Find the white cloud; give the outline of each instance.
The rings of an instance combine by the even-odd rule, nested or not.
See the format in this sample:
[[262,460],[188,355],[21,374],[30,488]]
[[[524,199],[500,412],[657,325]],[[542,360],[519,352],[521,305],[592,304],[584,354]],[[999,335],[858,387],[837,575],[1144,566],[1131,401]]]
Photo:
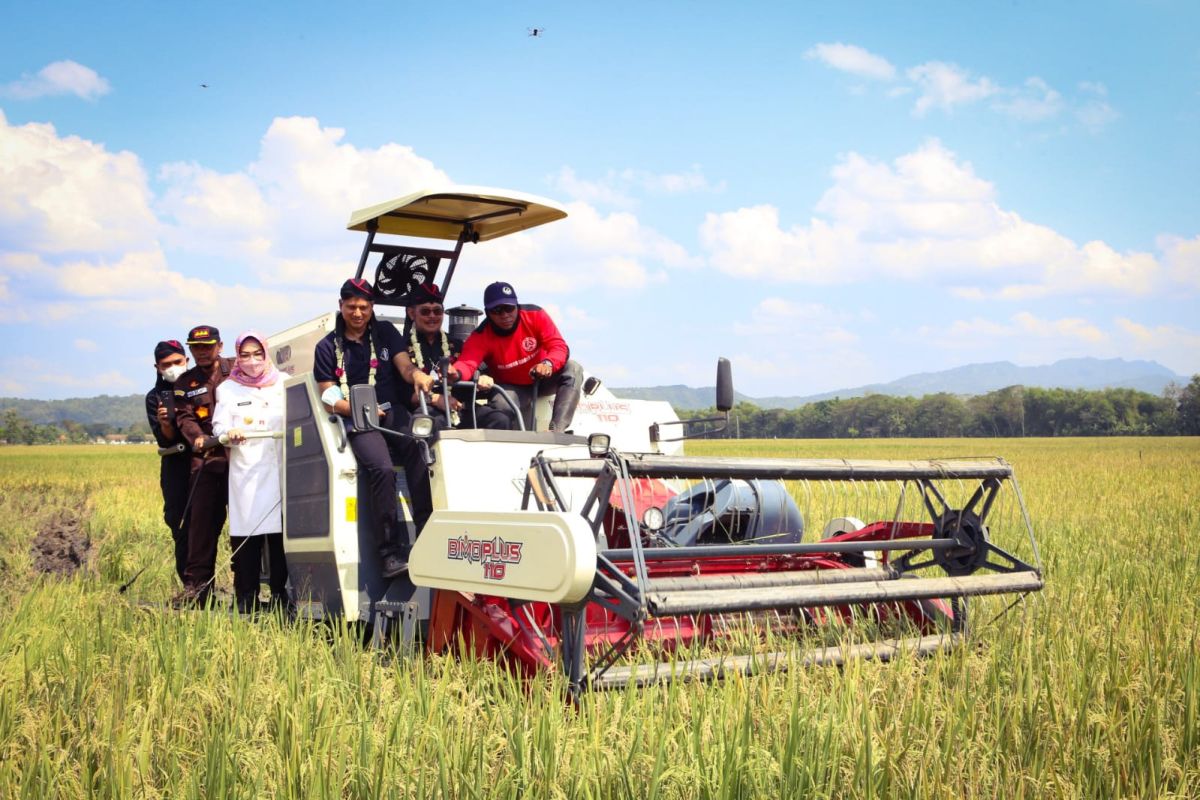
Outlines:
[[932,109],[951,111],[956,106],[972,103],[991,97],[1000,91],[1000,87],[986,77],[975,79],[965,70],[954,64],[932,61],[908,69],[906,75],[916,86],[920,94],[914,106],[914,115],[922,116]]
[[623,211],[604,214],[583,201],[566,204],[568,219],[539,230],[535,234],[507,237],[488,244],[487,259],[491,268],[487,274],[469,269],[455,287],[479,291],[498,274],[516,285],[520,293],[525,286],[536,286],[539,291],[548,293],[577,292],[594,287],[606,287],[620,290],[637,289],[665,280],[664,268],[691,268],[699,263],[681,245],[642,224],[634,214]]
[[[194,164],[170,164],[160,174],[168,187],[158,208],[171,222],[167,244],[199,252],[234,254],[252,266],[260,280],[273,284],[329,287],[338,283],[356,259],[359,242],[349,240],[343,230],[350,211],[421,189],[454,184],[448,175],[409,148],[392,143],[376,149],[362,149],[345,142],[343,129],[324,128],[313,118],[276,118],[262,141],[258,158],[243,171],[224,175]],[[603,215],[592,203],[619,204],[623,195],[615,187],[661,192],[695,191],[711,188],[698,166],[680,174],[653,174],[629,170],[611,173],[602,184],[581,181],[567,168],[557,178],[588,199],[569,204],[569,219],[533,233],[507,237],[487,245],[488,262],[512,281],[553,293],[596,286],[630,290],[664,279],[663,267],[688,267],[697,262],[683,247],[643,225],[626,210]],[[468,269],[458,272],[451,292],[480,290],[491,278]],[[468,246],[464,264],[477,254]]]
[[1171,366],[1177,371],[1186,374],[1200,373],[1200,332],[1186,329],[1176,325],[1162,325],[1148,326],[1123,317],[1118,317],[1115,321],[1122,335],[1122,347],[1142,357],[1152,359]]
[[896,73],[895,67],[884,58],[855,45],[839,43],[819,43],[804,53],[807,58],[818,60],[835,69],[866,78],[887,81],[894,80]]
[[139,385],[128,376],[116,370],[90,371],[86,365],[78,365],[78,369],[62,370],[42,359],[22,356],[3,359],[0,363],[0,369],[5,377],[0,378],[0,388],[7,394],[26,397],[33,396],[39,388],[49,387],[73,393],[77,396],[92,396],[99,393],[120,394],[137,390]]
[[[764,390],[773,394],[793,392],[812,393],[865,382],[862,376],[874,374],[876,368],[858,348],[860,337],[853,328],[868,322],[871,316],[869,312],[837,310],[819,303],[801,302],[775,296],[762,299],[745,319],[733,321],[732,332],[736,338],[730,343],[740,350],[730,355],[738,374],[750,378],[746,386],[771,387]],[[770,342],[768,349],[741,349],[754,343]],[[782,392],[780,386],[797,387]]]
[[733,275],[818,284],[844,283],[872,279],[943,281],[961,298],[1023,299],[1057,293],[1094,291],[1148,294],[1161,282],[1163,270],[1152,255],[1134,252],[1121,253],[1099,240],[1078,245],[1047,227],[1029,222],[997,205],[995,187],[934,139],[888,165],[850,152],[832,170],[833,183],[817,204],[819,215],[804,224],[782,227],[777,209],[767,204],[707,215],[699,234],[713,267]]
[[1032,77],[1025,81],[1023,89],[1006,91],[1003,98],[997,101],[993,107],[1007,115],[1023,121],[1039,121],[1059,115],[1063,107],[1063,96],[1040,78]]
[[316,119],[305,117],[275,118],[262,139],[257,159],[240,172],[220,173],[196,164],[174,163],[163,166],[159,176],[167,187],[157,208],[167,223],[164,243],[174,248],[208,254],[219,253],[241,259],[255,270],[256,277],[264,282],[327,286],[338,281],[355,263],[354,249],[343,232],[351,211],[424,188],[452,183],[445,173],[404,145],[389,144],[371,150],[344,143],[344,129],[322,127]]
[[1079,82],[1079,89],[1085,96],[1077,105],[1074,110],[1075,115],[1084,127],[1093,132],[1097,132],[1117,119],[1120,115],[1109,103],[1107,99],[1108,93],[1107,88],[1103,83],[1085,82]]
[[1020,312],[1013,316],[1013,320],[1019,331],[1043,338],[1055,338],[1076,339],[1084,342],[1097,343],[1107,340],[1107,335],[1089,321],[1076,317],[1047,320],[1041,319],[1028,312]]
[[[899,72],[885,57],[858,46],[840,43],[818,43],[805,52],[806,58],[817,60],[832,68],[861,77],[887,83],[885,96],[895,98],[916,94],[912,110],[914,116],[922,117],[935,110],[947,112],[991,99],[990,110],[1027,123],[1042,122],[1070,114],[1088,131],[1096,132],[1120,116],[1107,101],[1107,88],[1100,82],[1078,81],[1076,96],[1066,97],[1041,77],[1031,75],[1018,86],[1006,86],[986,76],[976,75],[961,65],[935,60],[927,61],[905,69],[901,79],[897,80]],[[868,91],[869,84],[858,84],[848,89],[856,95]]]
[[52,125],[35,123],[11,126],[0,111],[0,201],[0,238],[7,250],[53,254],[75,252],[118,252],[129,247],[145,247],[153,242],[158,226],[150,207],[150,191],[139,159],[130,152],[111,153],[101,145],[73,136],[60,137]]
[[978,316],[939,323],[925,323],[914,330],[915,344],[940,351],[968,354],[973,362],[996,358],[1017,359],[1030,363],[1046,363],[1061,358],[1115,354],[1112,332],[1103,330],[1096,324],[1080,317],[1043,318],[1026,311],[1015,313],[1005,321]]
[[548,181],[553,188],[576,200],[588,203],[596,203],[624,208],[632,207],[636,202],[624,189],[618,188],[607,180],[590,181],[578,177],[572,168],[564,166],[556,173],[548,177]]
[[1200,289],[1200,236],[1187,239],[1170,235],[1165,235],[1158,238],[1157,245],[1163,252],[1163,261],[1172,279],[1180,284],[1195,289]]
[[776,342],[787,341],[789,347],[824,348],[830,345],[844,345],[857,341],[859,336],[844,326],[846,315],[816,303],[800,303],[777,297],[767,297],[757,305],[748,321],[736,321],[733,325],[734,334],[740,336],[767,336]]
[[[223,173],[197,163],[171,163],[159,170],[163,193],[154,198],[139,160],[133,153],[110,153],[102,145],[59,133],[50,125],[11,126],[0,115],[0,242],[0,319],[5,323],[59,323],[74,320],[129,330],[191,323],[198,319],[234,329],[251,323],[266,330],[280,330],[331,308],[339,284],[356,262],[363,238],[345,233],[349,211],[423,188],[454,185],[448,175],[408,147],[392,144],[367,150],[345,142],[345,133],[310,118],[276,119],[264,135],[256,160],[241,170]],[[643,224],[629,211],[602,213],[586,202],[570,203],[567,221],[488,243],[482,270],[475,247],[468,244],[452,290],[452,302],[476,301],[483,285],[500,275],[517,283],[531,302],[546,303],[554,293],[602,288],[621,292],[665,280],[666,269],[695,267],[698,262],[684,247]],[[689,191],[708,184],[698,168],[676,175],[628,174],[646,191]],[[597,326],[582,310],[567,308],[563,320],[581,331]],[[219,254],[218,271],[178,265],[202,263]]]
[[711,184],[699,165],[693,165],[684,171],[673,173],[654,173],[636,169],[610,170],[599,180],[587,180],[579,177],[571,167],[564,167],[547,178],[548,182],[557,191],[575,200],[627,209],[635,207],[638,202],[636,195],[674,195],[704,192],[719,192],[724,190],[724,183]]
[[111,88],[108,81],[100,76],[90,68],[70,60],[63,60],[50,63],[33,76],[27,75],[0,88],[0,95],[16,99],[32,99],[45,96],[72,95],[91,101],[108,93]]

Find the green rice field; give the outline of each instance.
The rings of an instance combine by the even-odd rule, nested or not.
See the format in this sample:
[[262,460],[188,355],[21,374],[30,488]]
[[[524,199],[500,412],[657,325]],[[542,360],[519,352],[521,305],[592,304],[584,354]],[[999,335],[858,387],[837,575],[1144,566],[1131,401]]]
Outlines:
[[[558,674],[523,683],[493,664],[440,656],[403,657],[365,650],[355,630],[207,612],[148,610],[176,591],[169,535],[161,520],[156,457],[150,447],[0,447],[0,798],[757,798],[1195,798],[1200,790],[1200,438],[1091,439],[733,441],[691,443],[689,453],[791,457],[898,458],[998,455],[1013,463],[1037,535],[1047,588],[993,623],[978,626],[967,646],[931,658],[851,665],[593,694],[570,706]],[[34,541],[52,532],[73,533],[92,542],[86,566],[69,576],[44,574],[35,567]],[[226,550],[217,563],[224,588],[230,585]],[[127,594],[117,588],[146,566]]]

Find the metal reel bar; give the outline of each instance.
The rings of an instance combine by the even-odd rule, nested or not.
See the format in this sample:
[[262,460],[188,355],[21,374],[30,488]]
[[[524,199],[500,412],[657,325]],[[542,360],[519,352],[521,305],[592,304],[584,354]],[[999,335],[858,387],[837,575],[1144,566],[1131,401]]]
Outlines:
[[[719,476],[736,479],[829,480],[864,481],[874,480],[1005,479],[1012,477],[1012,467],[1002,459],[985,460],[961,459],[910,461],[811,459],[766,459],[645,455],[623,456],[629,475],[634,478],[687,479],[701,479]],[[603,460],[556,460],[548,462],[554,475],[565,477],[597,477],[603,469]]]

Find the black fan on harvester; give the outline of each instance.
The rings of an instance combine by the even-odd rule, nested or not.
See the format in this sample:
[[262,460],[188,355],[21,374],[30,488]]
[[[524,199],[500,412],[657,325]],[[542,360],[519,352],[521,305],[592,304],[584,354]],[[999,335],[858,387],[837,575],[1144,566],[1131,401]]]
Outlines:
[[387,303],[402,303],[404,298],[418,286],[431,280],[437,269],[438,260],[419,253],[400,253],[392,255],[385,254],[376,269],[374,285],[378,300]]

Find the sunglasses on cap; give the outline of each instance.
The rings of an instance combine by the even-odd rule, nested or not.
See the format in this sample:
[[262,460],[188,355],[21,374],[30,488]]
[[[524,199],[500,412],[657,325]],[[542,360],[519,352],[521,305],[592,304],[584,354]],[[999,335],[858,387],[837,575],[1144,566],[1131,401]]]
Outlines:
[[516,306],[512,304],[503,304],[494,306],[488,310],[488,314],[508,314],[513,312],[516,310]]
[[441,316],[444,312],[443,306],[423,306],[415,309],[417,314],[423,317]]

